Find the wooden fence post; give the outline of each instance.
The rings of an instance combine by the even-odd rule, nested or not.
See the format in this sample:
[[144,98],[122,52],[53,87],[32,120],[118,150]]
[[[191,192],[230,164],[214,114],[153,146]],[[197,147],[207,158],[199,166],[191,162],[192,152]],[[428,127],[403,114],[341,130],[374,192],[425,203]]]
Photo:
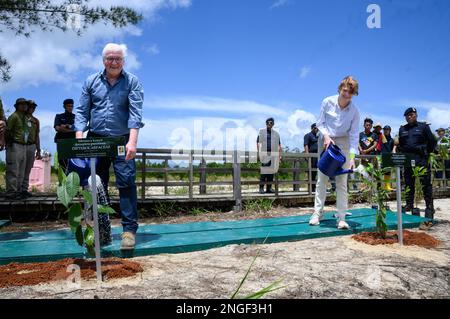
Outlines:
[[194,180],[193,171],[193,151],[191,150],[189,158],[189,199],[193,199],[193,178]]
[[200,166],[200,184],[205,183],[205,185],[200,185],[199,189],[199,193],[202,194],[206,194],[206,162],[204,158],[202,156],[202,158]]
[[237,150],[234,150],[233,157],[233,190],[234,198],[235,202],[234,211],[238,211],[238,212],[242,210],[242,203],[241,182],[241,168]]
[[144,200],[145,200],[145,193],[146,175],[146,154],[144,151],[142,154],[142,162],[141,179],[141,199]]
[[167,172],[168,164],[168,159],[165,159],[164,162],[164,183],[165,181],[164,190],[164,194],[167,195],[168,195],[168,185],[167,187],[168,181],[168,170]]
[[[299,172],[300,164],[299,160],[297,159],[295,159],[294,162],[294,171],[293,178],[294,182],[299,182],[300,176]],[[293,185],[293,190],[294,192],[298,192],[299,190],[299,184],[295,183]]]

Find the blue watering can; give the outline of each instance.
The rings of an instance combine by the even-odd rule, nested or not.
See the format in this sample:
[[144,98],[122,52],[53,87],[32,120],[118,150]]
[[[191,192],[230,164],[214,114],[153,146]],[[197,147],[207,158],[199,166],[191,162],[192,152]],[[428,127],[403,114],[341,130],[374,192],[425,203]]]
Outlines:
[[320,160],[318,162],[318,167],[321,172],[329,177],[333,177],[337,175],[353,173],[353,170],[346,170],[342,169],[342,165],[346,162],[346,158],[339,147],[333,144],[332,144],[326,149],[328,150],[323,150],[320,156]]
[[[68,160],[67,175],[71,172],[76,172],[78,175],[80,179],[80,186],[87,186],[88,184],[88,180],[91,174],[90,159],[88,158],[72,158]],[[98,165],[98,161],[96,158],[96,166]]]

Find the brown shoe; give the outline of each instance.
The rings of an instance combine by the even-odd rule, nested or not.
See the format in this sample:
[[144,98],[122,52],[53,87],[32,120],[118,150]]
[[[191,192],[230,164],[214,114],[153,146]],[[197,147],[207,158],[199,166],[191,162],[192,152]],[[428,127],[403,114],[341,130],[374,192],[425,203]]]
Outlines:
[[122,232],[121,250],[133,250],[135,246],[135,234],[131,232],[124,232],[123,234]]
[[425,221],[427,222],[422,222],[419,227],[420,230],[427,231],[433,226],[433,222],[431,221]]

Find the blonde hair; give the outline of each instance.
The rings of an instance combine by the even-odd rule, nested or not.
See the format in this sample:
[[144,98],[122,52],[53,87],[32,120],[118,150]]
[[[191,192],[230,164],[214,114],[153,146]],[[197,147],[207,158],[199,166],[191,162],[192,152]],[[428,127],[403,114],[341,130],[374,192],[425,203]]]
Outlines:
[[358,95],[359,86],[358,81],[351,76],[347,76],[341,81],[339,86],[338,89],[338,93],[340,93],[342,89],[342,88],[346,87],[349,88],[350,93],[354,95]]

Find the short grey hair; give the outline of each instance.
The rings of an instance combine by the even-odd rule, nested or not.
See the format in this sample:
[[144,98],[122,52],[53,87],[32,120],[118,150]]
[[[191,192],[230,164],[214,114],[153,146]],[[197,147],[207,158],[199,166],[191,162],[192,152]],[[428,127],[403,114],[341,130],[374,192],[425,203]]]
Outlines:
[[124,58],[127,56],[127,47],[125,44],[107,43],[103,49],[102,54],[102,58],[105,58],[107,52],[116,51],[121,51]]

